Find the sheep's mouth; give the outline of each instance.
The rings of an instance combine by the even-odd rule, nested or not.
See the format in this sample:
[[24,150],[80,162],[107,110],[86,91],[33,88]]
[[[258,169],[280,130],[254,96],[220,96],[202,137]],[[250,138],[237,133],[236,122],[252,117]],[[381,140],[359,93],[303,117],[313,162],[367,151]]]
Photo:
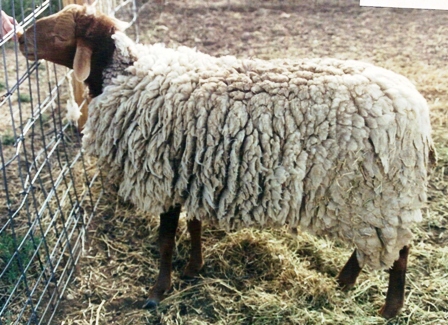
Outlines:
[[33,47],[26,43],[24,35],[22,34],[18,39],[19,44],[19,48],[22,54],[29,60],[36,60],[35,54],[33,50]]
[[31,60],[36,61],[37,59],[34,53],[30,52],[29,52],[25,54],[25,57],[29,60]]
[[25,57],[29,60],[37,60],[36,56],[33,50],[25,49],[25,48],[24,44],[20,44],[20,50]]

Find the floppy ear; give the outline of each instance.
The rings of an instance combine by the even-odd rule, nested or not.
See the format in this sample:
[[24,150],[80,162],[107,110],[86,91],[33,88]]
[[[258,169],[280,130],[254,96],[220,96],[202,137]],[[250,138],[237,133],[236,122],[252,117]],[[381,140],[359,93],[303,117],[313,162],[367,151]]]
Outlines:
[[118,30],[123,32],[128,28],[132,25],[131,24],[127,22],[120,20],[114,17],[111,17],[111,18],[115,25]]
[[86,4],[84,5],[86,9],[86,14],[89,15],[95,15],[96,13],[96,1],[91,4]]
[[82,82],[86,80],[90,74],[91,66],[91,60],[92,52],[91,48],[86,45],[82,40],[77,40],[76,49],[73,65],[74,74],[76,79]]

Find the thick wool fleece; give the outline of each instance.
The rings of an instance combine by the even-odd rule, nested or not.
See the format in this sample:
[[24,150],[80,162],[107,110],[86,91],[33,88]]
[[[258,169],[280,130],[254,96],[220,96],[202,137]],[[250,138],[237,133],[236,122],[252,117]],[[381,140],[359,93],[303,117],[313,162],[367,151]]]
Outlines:
[[328,235],[353,244],[358,248],[358,261],[374,268],[388,267],[397,259],[399,250],[411,240],[411,224],[421,220],[421,210],[426,200],[428,154],[432,147],[428,109],[424,99],[407,79],[390,71],[361,62],[330,59],[280,60],[239,60],[233,57],[215,58],[188,48],[169,49],[159,45],[145,47],[132,44],[122,33],[113,35],[117,48],[112,66],[104,72],[105,86],[103,93],[91,101],[83,145],[88,154],[98,155],[100,164],[109,168],[109,174],[118,182],[120,195],[156,216],[177,204],[183,205],[189,218],[207,220],[226,229],[287,225],[292,228],[300,227],[318,235]]

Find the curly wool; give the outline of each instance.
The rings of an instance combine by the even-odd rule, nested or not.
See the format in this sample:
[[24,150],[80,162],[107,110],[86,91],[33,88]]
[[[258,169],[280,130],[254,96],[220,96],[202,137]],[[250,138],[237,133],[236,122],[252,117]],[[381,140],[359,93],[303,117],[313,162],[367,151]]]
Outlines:
[[103,73],[107,82],[102,94],[93,99],[89,107],[89,119],[84,132],[84,147],[87,153],[97,155],[119,186],[119,193],[145,211],[157,215],[178,204],[184,205],[188,218],[204,219],[225,229],[287,225],[292,228],[298,227],[319,235],[327,235],[355,244],[360,265],[367,264],[374,268],[389,267],[398,257],[399,250],[410,242],[412,224],[421,220],[421,210],[426,201],[428,155],[432,148],[428,108],[424,99],[407,79],[390,71],[361,62],[330,59],[277,60],[239,60],[233,57],[216,58],[185,47],[170,49],[161,45],[141,46],[130,43],[124,35],[117,33],[115,37],[117,49],[113,60],[130,62],[126,72],[118,74],[112,66]]

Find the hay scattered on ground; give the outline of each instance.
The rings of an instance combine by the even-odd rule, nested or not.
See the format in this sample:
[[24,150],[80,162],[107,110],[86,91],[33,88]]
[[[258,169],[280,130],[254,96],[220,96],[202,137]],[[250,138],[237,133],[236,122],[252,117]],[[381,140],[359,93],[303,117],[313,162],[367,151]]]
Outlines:
[[388,278],[386,272],[363,270],[355,288],[347,293],[341,292],[334,279],[352,252],[352,248],[303,233],[294,238],[281,229],[264,231],[248,229],[229,234],[206,227],[203,234],[205,265],[200,277],[190,283],[178,279],[188,259],[189,242],[184,220],[180,223],[174,260],[173,289],[157,310],[148,311],[140,309],[158,273],[158,257],[157,239],[158,219],[135,210],[132,206],[120,200],[111,188],[90,228],[88,248],[59,312],[57,324],[289,324],[448,324],[448,255],[447,234],[448,142],[447,129],[448,80],[445,68],[448,48],[445,25],[446,13],[441,11],[365,8],[358,8],[358,1],[236,1],[191,1],[152,2],[141,7],[140,20],[144,41],[196,46],[202,51],[215,55],[232,54],[265,58],[326,56],[357,59],[371,62],[398,72],[413,80],[430,104],[436,144],[440,157],[439,166],[433,171],[429,195],[429,211],[415,232],[416,236],[410,255],[405,307],[401,316],[387,322],[378,316],[377,312],[384,302]]

